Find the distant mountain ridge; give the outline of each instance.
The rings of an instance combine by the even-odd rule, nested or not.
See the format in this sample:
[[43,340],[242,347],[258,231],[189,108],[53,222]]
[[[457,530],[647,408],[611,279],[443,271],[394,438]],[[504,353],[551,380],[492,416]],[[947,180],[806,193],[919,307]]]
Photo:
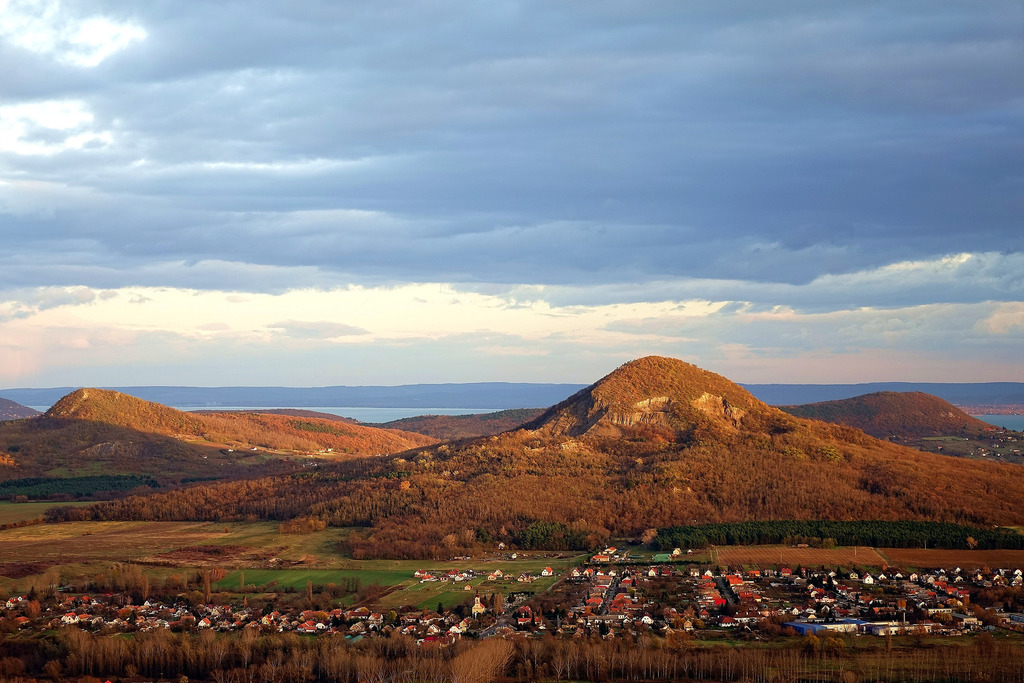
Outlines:
[[947,383],[907,382],[873,382],[858,384],[743,384],[745,388],[760,399],[772,405],[795,405],[845,399],[870,393],[885,392],[921,392],[936,396],[955,405],[963,406],[984,405],[1024,405],[1024,382]]
[[891,392],[887,391],[867,394],[846,399],[792,406],[779,406],[782,410],[799,417],[822,420],[854,427],[879,438],[900,437],[918,437],[972,434],[996,430],[992,425],[969,415],[943,399],[923,392]]
[[[480,382],[473,383],[417,384],[390,386],[260,387],[214,387],[158,386],[107,387],[112,390],[146,400],[184,408],[253,407],[309,408],[324,407],[351,407],[500,410],[554,405],[588,385],[582,384],[550,383]],[[873,382],[857,384],[739,384],[758,399],[770,405],[795,405],[843,399],[883,391],[909,392],[919,390],[960,406],[1024,405],[1024,382],[945,383]],[[50,406],[76,387],[14,388],[0,390],[0,396],[27,406]]]
[[[334,386],[301,388],[289,387],[207,387],[159,386],[115,387],[106,389],[149,401],[181,407],[215,409],[220,406],[243,407],[280,407],[284,408],[353,407],[464,409],[490,409],[497,410],[552,405],[586,385],[579,384],[482,382],[478,383],[423,384],[389,386]],[[72,387],[57,388],[0,390],[0,396],[27,405],[51,405],[76,389]]]

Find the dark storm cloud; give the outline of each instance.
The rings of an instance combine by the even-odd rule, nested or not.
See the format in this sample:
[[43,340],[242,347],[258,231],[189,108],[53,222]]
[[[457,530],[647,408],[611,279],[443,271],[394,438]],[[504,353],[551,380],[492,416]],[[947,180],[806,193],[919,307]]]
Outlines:
[[[45,154],[0,153],[0,216],[7,248],[0,256],[0,287],[66,283],[105,287],[134,284],[266,289],[357,281],[411,280],[616,286],[693,278],[732,282],[722,293],[736,299],[736,282],[772,283],[780,288],[903,261],[966,252],[1016,253],[1024,249],[1024,161],[1021,8],[1017,2],[787,3],[426,2],[393,4],[374,2],[67,3],[64,12],[136,23],[149,34],[91,69],[62,64],[55,56],[0,42],[0,60],[20,66],[0,73],[0,108],[26,102],[81,101],[92,118],[65,129],[27,121],[19,139],[64,150]],[[1023,285],[1003,278],[1004,293],[966,288],[949,297],[1020,298]],[[77,149],[68,141],[80,134],[102,136]],[[281,277],[265,277],[267,268],[282,268]]]

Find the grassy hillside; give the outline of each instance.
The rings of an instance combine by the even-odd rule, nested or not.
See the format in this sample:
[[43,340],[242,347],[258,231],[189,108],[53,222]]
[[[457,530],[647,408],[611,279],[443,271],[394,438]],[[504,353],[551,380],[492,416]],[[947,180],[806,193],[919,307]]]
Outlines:
[[273,472],[284,458],[314,455],[321,461],[360,455],[379,455],[433,443],[434,439],[421,435],[305,416],[245,413],[198,415],[184,412],[107,390],[83,389],[70,393],[40,417],[0,424],[0,481],[33,477],[77,477],[118,474],[156,476],[161,483],[176,483],[186,479],[218,479]]
[[764,404],[724,378],[671,358],[646,358],[628,364],[545,413],[526,428],[457,445],[439,445],[381,459],[355,459],[308,473],[233,484],[201,486],[176,494],[132,498],[98,506],[89,513],[96,519],[281,519],[309,515],[336,526],[363,527],[345,538],[349,549],[356,557],[450,555],[481,540],[506,540],[524,547],[560,549],[593,545],[611,536],[640,535],[645,529],[696,523],[772,519],[899,519],[992,524],[1024,524],[1024,470],[1015,466],[957,459],[916,451],[881,441],[852,428],[797,418]]
[[847,425],[864,431],[879,438],[961,435],[965,436],[995,431],[993,426],[966,413],[955,406],[935,396],[920,392],[892,392],[888,391],[867,394],[847,399],[792,406],[781,406],[782,410],[799,417]]

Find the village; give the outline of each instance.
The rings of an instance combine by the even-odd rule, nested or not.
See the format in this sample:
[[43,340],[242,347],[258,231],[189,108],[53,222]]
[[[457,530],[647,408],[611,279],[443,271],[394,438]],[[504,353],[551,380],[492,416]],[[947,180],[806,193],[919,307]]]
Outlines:
[[558,574],[556,583],[542,592],[532,591],[533,580],[558,573],[546,566],[537,576],[525,572],[507,575],[496,569],[482,577],[472,569],[419,569],[411,577],[422,583],[447,582],[466,592],[465,603],[446,609],[409,606],[385,609],[371,603],[326,609],[300,609],[294,599],[269,600],[250,608],[246,595],[225,604],[177,599],[134,601],[128,593],[71,595],[63,591],[13,596],[0,603],[0,631],[55,629],[70,626],[101,633],[133,632],[166,629],[181,632],[221,632],[244,631],[342,637],[351,641],[399,633],[423,642],[450,644],[461,638],[513,637],[630,638],[653,635],[700,639],[735,638],[752,641],[798,636],[843,634],[877,636],[913,635],[956,636],[984,630],[1024,631],[1024,576],[1019,568],[906,570],[809,567],[720,567],[687,563],[681,552],[656,556],[657,562],[637,563],[612,548]]

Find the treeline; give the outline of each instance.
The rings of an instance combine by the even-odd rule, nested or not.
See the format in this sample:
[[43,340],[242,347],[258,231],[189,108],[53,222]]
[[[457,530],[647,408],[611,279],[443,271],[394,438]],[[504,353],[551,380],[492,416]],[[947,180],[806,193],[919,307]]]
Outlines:
[[101,492],[128,491],[141,487],[158,488],[159,484],[153,477],[134,475],[96,475],[63,478],[35,477],[9,480],[0,482],[0,498],[13,498],[17,496],[25,496],[29,498],[45,498],[56,496],[75,498],[83,498],[92,497]]
[[790,544],[805,543],[819,547],[859,545],[900,548],[919,547],[950,549],[1024,549],[1024,536],[1012,530],[1000,528],[983,528],[947,523],[919,521],[860,521],[784,520],[678,526],[659,530],[652,543],[653,548],[664,550],[675,548],[702,548],[712,545],[727,545]]
[[1019,682],[1024,676],[1024,646],[983,636],[972,645],[950,644],[943,647],[897,647],[849,649],[846,639],[809,636],[785,648],[698,647],[685,635],[624,637],[607,640],[598,637],[572,638],[459,640],[449,647],[418,642],[409,636],[373,637],[354,642],[338,637],[301,638],[294,634],[261,635],[249,628],[238,635],[219,635],[207,630],[199,634],[176,634],[162,629],[125,638],[85,632],[75,628],[61,628],[54,638],[36,640],[12,639],[0,640],[0,679],[73,678],[89,683],[109,678],[211,681],[261,681],[265,683],[386,681],[405,682],[576,680],[708,681],[766,683],[779,680],[958,681]]
[[517,538],[519,547],[527,549],[566,550],[584,550],[590,547],[588,536],[589,529],[584,525],[571,526],[563,523],[538,521],[527,526]]

